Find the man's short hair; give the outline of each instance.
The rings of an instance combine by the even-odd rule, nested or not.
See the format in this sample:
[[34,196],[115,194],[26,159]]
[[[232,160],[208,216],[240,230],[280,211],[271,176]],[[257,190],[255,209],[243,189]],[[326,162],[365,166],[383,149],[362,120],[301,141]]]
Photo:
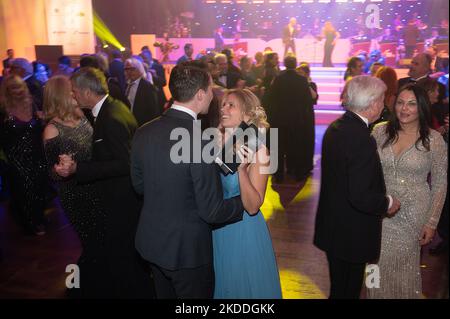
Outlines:
[[187,48],[192,48],[193,44],[191,43],[186,43],[184,46],[184,50],[189,49]]
[[286,69],[291,70],[296,68],[297,64],[297,60],[295,56],[286,56],[284,59],[284,64],[286,68]]
[[109,91],[105,75],[102,71],[96,68],[90,67],[82,67],[76,72],[72,75],[71,80],[75,87],[81,90],[89,90],[100,96],[106,95]]
[[88,55],[81,58],[79,63],[81,68],[88,67],[97,68],[95,69],[100,69],[100,63],[98,57],[94,55]]
[[183,64],[181,64],[174,67],[171,73],[169,83],[169,88],[172,95],[175,101],[183,102],[187,102],[192,100],[198,91],[201,89],[206,91],[210,84],[210,77],[209,73],[205,70],[194,66]]
[[113,50],[111,54],[113,58],[120,58],[118,59],[122,58],[122,54],[121,51],[117,50]]
[[69,66],[71,66],[71,61],[70,57],[66,56],[62,56],[58,58],[58,63],[61,64]]

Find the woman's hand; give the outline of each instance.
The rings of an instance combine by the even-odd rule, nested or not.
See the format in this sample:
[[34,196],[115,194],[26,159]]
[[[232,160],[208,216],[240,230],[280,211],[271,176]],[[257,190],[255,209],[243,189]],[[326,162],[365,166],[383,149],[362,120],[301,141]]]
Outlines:
[[424,227],[422,230],[419,240],[419,242],[421,246],[429,244],[433,239],[435,235],[435,230],[431,228],[428,226],[424,226]]
[[253,162],[255,153],[251,150],[245,145],[241,145],[243,146],[240,146],[237,152],[237,154],[239,157],[241,161],[241,163],[238,168],[238,171],[246,170],[249,165]]

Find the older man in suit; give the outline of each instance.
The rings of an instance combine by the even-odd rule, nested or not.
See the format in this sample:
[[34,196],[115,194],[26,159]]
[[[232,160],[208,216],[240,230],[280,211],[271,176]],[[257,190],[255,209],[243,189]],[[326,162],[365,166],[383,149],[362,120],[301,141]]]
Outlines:
[[57,174],[63,177],[72,176],[79,183],[93,183],[98,190],[101,202],[106,212],[105,264],[104,268],[106,279],[104,286],[104,297],[111,298],[148,298],[153,297],[153,287],[150,275],[146,273],[134,247],[134,241],[141,203],[131,184],[129,159],[131,147],[131,141],[137,126],[136,121],[127,106],[109,96],[106,78],[100,70],[90,67],[79,69],[71,78],[74,96],[79,105],[91,110],[94,120],[92,159],[87,162],[75,162],[68,154],[60,155],[60,163],[55,168]]
[[127,82],[126,94],[131,106],[130,108],[132,113],[135,117],[139,127],[145,123],[154,119],[162,114],[162,109],[158,103],[156,90],[152,84],[145,79],[145,70],[142,62],[134,58],[130,58],[125,61],[125,75]]
[[324,136],[322,147],[322,174],[320,196],[316,219],[314,243],[317,247],[326,252],[328,258],[331,286],[330,299],[358,299],[361,291],[366,263],[377,259],[380,252],[382,219],[386,214],[393,215],[398,211],[400,204],[397,199],[386,195],[384,178],[375,140],[370,135],[369,124],[378,119],[384,106],[385,85],[379,78],[364,76],[353,77],[346,85],[344,98],[347,112],[329,126]]

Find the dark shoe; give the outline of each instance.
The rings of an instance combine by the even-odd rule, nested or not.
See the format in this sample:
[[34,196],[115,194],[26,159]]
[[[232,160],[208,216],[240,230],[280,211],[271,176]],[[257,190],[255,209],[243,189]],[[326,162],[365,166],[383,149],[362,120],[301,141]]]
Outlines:
[[435,255],[440,255],[444,253],[448,252],[448,244],[444,243],[444,241],[441,241],[436,247],[432,248],[429,249],[430,254]]

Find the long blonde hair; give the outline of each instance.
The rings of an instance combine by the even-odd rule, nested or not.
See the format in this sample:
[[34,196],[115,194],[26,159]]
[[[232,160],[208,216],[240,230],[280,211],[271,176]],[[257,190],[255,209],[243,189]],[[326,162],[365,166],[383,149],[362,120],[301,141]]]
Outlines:
[[222,99],[223,102],[229,95],[233,95],[240,101],[242,109],[245,115],[247,115],[250,119],[248,124],[253,124],[259,128],[264,128],[268,129],[270,126],[267,121],[267,117],[266,113],[259,100],[257,96],[248,89],[232,89],[226,91]]
[[[20,76],[14,75],[8,75],[2,82],[0,89],[0,105],[1,109],[5,112],[9,110],[15,109],[19,104],[29,106],[31,109],[32,105],[32,98],[28,88],[26,84]],[[9,89],[13,85],[21,86],[24,91],[23,99],[19,100],[15,99],[11,93]]]
[[72,98],[72,90],[70,80],[65,76],[61,75],[52,77],[46,84],[44,90],[44,101],[43,105],[44,115],[46,119],[50,119],[57,117],[64,121],[74,119],[80,119],[76,111],[77,105],[76,101]]

